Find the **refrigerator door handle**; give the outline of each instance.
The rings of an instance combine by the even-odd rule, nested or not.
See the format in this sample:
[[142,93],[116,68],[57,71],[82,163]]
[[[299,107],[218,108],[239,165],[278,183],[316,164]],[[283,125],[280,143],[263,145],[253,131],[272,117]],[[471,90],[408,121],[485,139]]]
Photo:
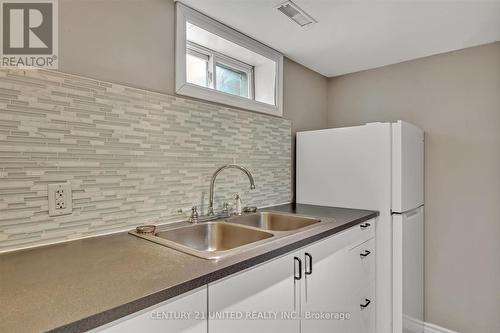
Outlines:
[[405,217],[408,218],[409,218],[420,213],[420,211],[418,209],[414,209],[414,210],[404,213]]

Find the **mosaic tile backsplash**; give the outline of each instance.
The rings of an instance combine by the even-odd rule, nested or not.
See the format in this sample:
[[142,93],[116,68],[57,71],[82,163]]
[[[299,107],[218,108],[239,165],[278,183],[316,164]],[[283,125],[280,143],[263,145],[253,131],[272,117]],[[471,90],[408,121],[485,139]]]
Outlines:
[[[230,169],[223,171],[217,179],[215,201],[218,207],[225,201],[231,201],[235,193],[240,193],[244,205],[265,206],[289,202],[291,198],[291,126],[288,120],[142,90],[48,70],[11,70],[1,69],[0,74],[0,252],[31,246],[126,230],[143,223],[166,223],[185,219],[192,204],[200,205],[202,211],[206,211],[210,178],[215,169],[223,164],[234,163],[247,167],[253,174],[257,189],[250,191],[247,177],[238,170]],[[72,188],[73,214],[49,218],[47,184],[69,181]]]

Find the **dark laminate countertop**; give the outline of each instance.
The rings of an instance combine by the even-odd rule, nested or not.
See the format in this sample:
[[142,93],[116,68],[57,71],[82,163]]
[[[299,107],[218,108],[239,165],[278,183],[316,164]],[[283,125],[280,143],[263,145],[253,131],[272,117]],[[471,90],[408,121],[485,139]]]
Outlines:
[[262,209],[261,211],[280,211],[322,218],[322,222],[313,228],[261,245],[243,253],[216,261],[202,259],[123,233],[84,239],[69,242],[13,252],[0,255],[0,332],[83,332],[158,303],[226,276],[271,259],[343,230],[377,216],[377,212],[362,210],[295,204],[288,204]]

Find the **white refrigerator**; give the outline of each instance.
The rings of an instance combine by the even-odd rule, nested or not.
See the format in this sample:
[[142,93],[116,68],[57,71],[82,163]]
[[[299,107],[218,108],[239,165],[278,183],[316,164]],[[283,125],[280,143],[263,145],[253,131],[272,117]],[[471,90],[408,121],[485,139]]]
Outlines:
[[296,203],[375,210],[380,212],[376,227],[376,333],[398,333],[423,332],[424,298],[424,132],[419,128],[402,120],[392,123],[371,123],[359,126],[301,132],[297,132],[296,173]]

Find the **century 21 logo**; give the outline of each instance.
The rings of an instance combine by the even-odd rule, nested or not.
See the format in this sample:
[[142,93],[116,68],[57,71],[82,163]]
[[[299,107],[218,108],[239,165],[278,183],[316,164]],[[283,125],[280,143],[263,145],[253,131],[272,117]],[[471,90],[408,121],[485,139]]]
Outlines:
[[3,55],[45,55],[53,53],[53,3],[49,2],[32,2],[4,1],[2,4],[2,27],[3,33],[2,35]]

